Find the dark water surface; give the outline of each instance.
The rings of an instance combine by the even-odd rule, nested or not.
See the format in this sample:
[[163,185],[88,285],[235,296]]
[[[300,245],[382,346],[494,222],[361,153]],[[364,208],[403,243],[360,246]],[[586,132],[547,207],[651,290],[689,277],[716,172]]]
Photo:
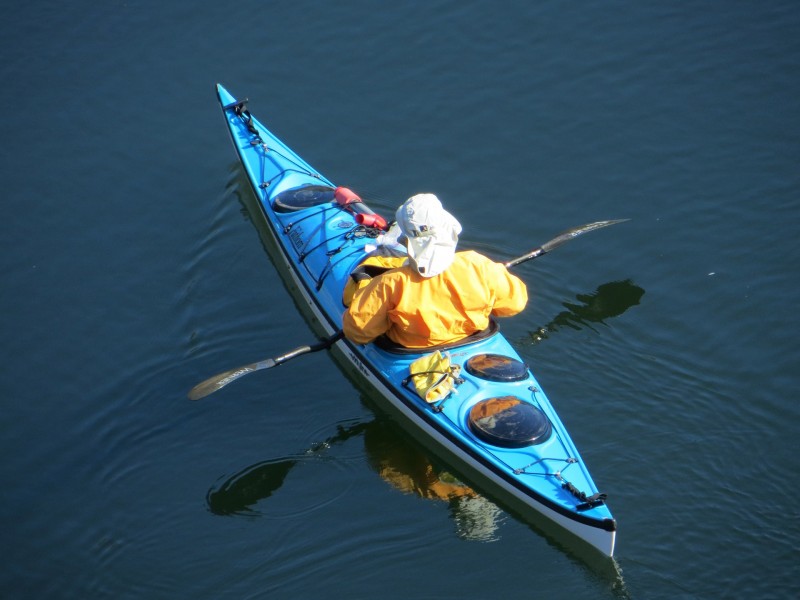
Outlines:
[[[793,1],[657,3],[479,2],[104,2],[36,0],[6,8],[0,24],[2,51],[2,296],[0,596],[6,598],[796,598],[800,593],[798,345],[800,174],[800,5]],[[502,326],[544,386],[620,524],[615,563],[587,559],[468,490],[383,417],[322,352],[244,379],[198,403],[185,399],[190,386],[221,370],[278,354],[313,339],[271,264],[245,208],[247,191],[213,93],[216,81],[250,101],[255,114],[329,179],[357,190],[385,213],[417,191],[436,192],[464,225],[463,244],[501,259],[516,257],[571,226],[602,219],[631,217],[631,222],[590,234],[518,269],[531,288],[531,306]]]

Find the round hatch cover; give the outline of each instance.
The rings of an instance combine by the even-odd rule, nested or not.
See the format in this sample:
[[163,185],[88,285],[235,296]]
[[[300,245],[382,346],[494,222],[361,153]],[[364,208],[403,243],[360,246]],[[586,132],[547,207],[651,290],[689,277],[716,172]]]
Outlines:
[[273,200],[273,206],[277,212],[291,212],[330,202],[334,200],[334,189],[328,186],[316,185],[308,185],[303,187],[287,190],[277,195]]
[[465,367],[467,371],[474,376],[491,381],[520,381],[526,379],[528,375],[528,368],[526,364],[516,359],[506,356],[498,354],[480,354],[472,357],[466,362]]
[[468,419],[470,428],[478,438],[493,445],[512,448],[517,448],[542,443],[550,437],[552,430],[551,423],[540,409],[514,396],[504,396],[486,399],[478,403],[470,410]]

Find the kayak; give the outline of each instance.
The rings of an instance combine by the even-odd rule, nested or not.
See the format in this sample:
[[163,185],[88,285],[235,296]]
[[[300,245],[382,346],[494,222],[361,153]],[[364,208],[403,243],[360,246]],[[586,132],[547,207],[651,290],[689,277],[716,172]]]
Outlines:
[[[493,322],[490,328],[459,342],[438,348],[412,349],[398,347],[383,338],[362,346],[342,337],[343,294],[354,270],[376,251],[378,236],[385,232],[387,222],[351,191],[336,185],[315,170],[250,113],[247,99],[239,101],[219,84],[216,91],[235,148],[255,196],[259,214],[252,215],[280,274],[315,332],[325,338],[313,349],[328,348],[350,378],[370,392],[370,397],[401,426],[488,495],[543,530],[555,531],[612,557],[617,527],[604,495],[600,493],[561,420],[530,369]],[[440,379],[450,380],[451,385],[431,401],[418,391],[413,373],[426,373],[417,368],[437,351],[447,367]]]

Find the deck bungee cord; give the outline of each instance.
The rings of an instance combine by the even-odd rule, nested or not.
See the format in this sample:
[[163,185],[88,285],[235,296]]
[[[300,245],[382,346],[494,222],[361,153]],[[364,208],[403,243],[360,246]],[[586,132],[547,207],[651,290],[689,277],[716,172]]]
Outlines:
[[331,206],[323,206],[321,210],[314,212],[310,212],[299,219],[295,221],[290,221],[284,226],[283,231],[284,234],[289,234],[295,226],[309,219],[316,218],[322,214],[323,216],[326,211],[336,208]]
[[[269,197],[267,190],[273,182],[283,177],[290,172],[298,172],[320,180],[324,179],[320,174],[305,168],[295,160],[270,147],[263,139],[254,124],[252,115],[247,107],[248,100],[244,99],[223,107],[224,111],[230,109],[239,117],[253,137],[250,144],[261,149],[261,182],[259,186],[264,195],[263,201],[268,201]],[[363,204],[362,199],[345,188],[331,188],[337,203],[332,205],[323,206],[320,211],[308,213],[296,221],[289,222],[284,228],[284,233],[289,234],[295,226],[306,220],[318,217],[330,209],[353,213],[357,224],[347,231],[321,240],[315,247],[299,249],[299,262],[305,264],[305,260],[311,253],[320,248],[324,248],[331,240],[340,237],[349,242],[360,233],[367,237],[376,238],[386,227],[386,221],[378,215],[365,216],[365,223],[359,223],[359,213],[349,207],[353,204]],[[266,160],[270,151],[296,167],[292,169],[283,167],[270,178],[266,178]],[[328,262],[328,266],[318,276],[307,267],[309,274],[315,279],[317,291],[321,289],[325,278],[333,269],[335,265],[353,254],[342,257],[337,263]],[[338,249],[326,251],[329,257],[341,252],[347,244],[342,244]],[[345,189],[348,193],[343,201],[339,196],[339,189]],[[359,249],[352,254],[359,253]]]
[[[359,254],[363,254],[363,249],[357,248],[341,257],[336,261],[331,261],[332,257],[341,253],[347,244],[343,244],[335,249],[327,252],[328,262],[316,281],[316,290],[320,290],[326,277],[333,272],[334,268],[349,258]],[[349,243],[358,238],[363,237],[377,238],[379,234],[379,230],[361,225],[357,225],[344,235]]]
[[[222,108],[224,110],[231,110],[239,117],[253,137],[250,141],[251,146],[258,147],[263,151],[261,158],[261,180],[258,187],[263,190],[265,195],[264,200],[268,198],[266,190],[271,186],[275,179],[283,176],[288,172],[295,171],[320,180],[324,179],[321,175],[306,168],[292,159],[292,158],[270,147],[263,139],[260,132],[253,123],[253,119],[252,115],[247,107],[248,99],[234,102]],[[270,152],[274,153],[286,161],[296,166],[296,169],[285,169],[270,178],[266,178],[266,162],[267,156]]]
[[[334,235],[324,237],[313,246],[308,247],[311,242],[311,238],[303,245],[298,242],[294,242],[299,255],[297,261],[305,266],[310,276],[314,278],[317,290],[321,289],[325,278],[335,267],[343,261],[358,254],[363,254],[363,248],[357,247],[351,253],[343,255],[336,261],[330,260],[335,256],[343,252],[347,246],[352,246],[355,240],[362,238],[377,238],[382,232],[381,228],[360,224],[354,224],[350,228]],[[296,221],[290,221],[283,229],[283,233],[288,235],[292,240],[292,233],[295,227],[299,225],[304,221],[324,214],[329,211],[339,211],[348,212],[337,204],[323,206],[320,210],[311,212]],[[328,262],[322,272],[318,275],[307,266],[306,259],[318,250],[323,250],[328,258]],[[338,239],[344,240],[341,244],[329,249],[330,242]],[[300,240],[299,236],[293,239]]]
[[[564,478],[563,474],[566,469],[580,461],[571,455],[565,458],[552,456],[539,456],[532,462],[522,467],[514,468],[494,452],[491,445],[479,441],[479,443],[483,450],[495,456],[496,460],[506,466],[510,472],[516,475],[529,475],[556,479],[560,486],[582,502],[576,505],[576,511],[583,511],[604,504],[607,499],[607,494],[599,492],[588,495]],[[454,383],[454,389],[452,393],[437,401],[429,404],[433,412],[443,412],[443,404],[458,393],[458,386],[466,381],[457,372],[454,376],[451,370],[436,370],[428,371],[414,372],[402,381],[403,386],[407,386],[415,376],[434,374],[440,375],[443,380],[450,376]],[[553,431],[554,435],[563,452],[569,455],[570,450],[558,431]],[[561,462],[566,463],[565,467],[559,470],[551,472],[545,465],[549,462]],[[530,386],[529,390],[532,394],[532,398],[538,408],[542,411],[542,404],[537,400],[536,395],[540,390],[534,386]],[[448,413],[443,415],[450,421],[453,426],[459,426]],[[544,470],[540,472],[527,470],[540,464]],[[536,457],[534,453],[530,452],[531,456]]]

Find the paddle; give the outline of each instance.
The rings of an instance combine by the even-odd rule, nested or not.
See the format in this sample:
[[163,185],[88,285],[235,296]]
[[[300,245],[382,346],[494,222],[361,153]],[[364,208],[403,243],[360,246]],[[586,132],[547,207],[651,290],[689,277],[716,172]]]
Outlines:
[[615,224],[627,221],[630,219],[619,219],[615,220],[610,220],[594,222],[576,227],[563,232],[553,239],[538,247],[527,254],[507,262],[503,264],[508,268],[515,266],[549,252],[567,242],[584,233]]
[[[269,369],[302,355],[315,352],[329,348],[343,337],[344,333],[340,330],[330,337],[315,344],[298,347],[282,355],[232,369],[216,375],[202,382],[191,389],[188,394],[189,400],[196,400],[207,396],[243,376],[260,370]],[[552,250],[584,233],[629,220],[627,219],[618,219],[589,223],[563,232],[551,240],[520,257],[503,264],[509,268],[538,257]]]
[[228,370],[211,377],[192,388],[187,395],[190,400],[197,400],[207,396],[239,378],[247,374],[260,370],[272,368],[301,355],[327,349],[344,336],[342,331],[337,331],[334,335],[316,344],[298,347],[282,355]]

